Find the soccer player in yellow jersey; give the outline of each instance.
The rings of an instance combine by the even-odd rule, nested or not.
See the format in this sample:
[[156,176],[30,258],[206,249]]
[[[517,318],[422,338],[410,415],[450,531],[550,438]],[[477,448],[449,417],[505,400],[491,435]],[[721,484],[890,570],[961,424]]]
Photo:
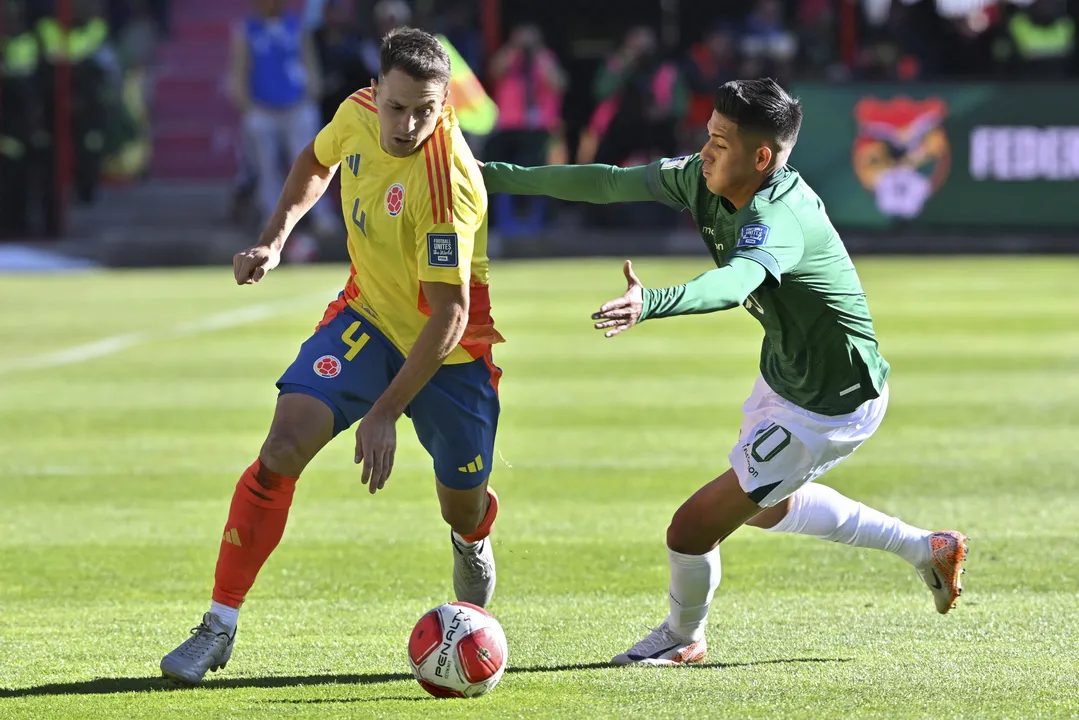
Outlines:
[[219,552],[211,607],[188,639],[160,662],[163,674],[180,682],[196,683],[231,658],[239,608],[260,569],[282,537],[297,478],[312,458],[336,435],[361,420],[356,432],[355,462],[363,464],[361,479],[373,494],[385,486],[393,466],[396,443],[395,423],[403,413],[411,418],[420,441],[432,457],[442,516],[451,527],[456,599],[485,607],[495,587],[495,566],[488,538],[498,509],[497,497],[487,486],[499,409],[497,387],[500,371],[493,363],[490,345],[503,341],[491,321],[486,250],[487,199],[482,176],[447,103],[450,60],[436,37],[416,29],[398,29],[383,38],[379,78],[344,101],[332,120],[298,156],[260,243],[234,258],[235,280],[240,284],[257,283],[278,264],[285,240],[298,221],[324,193],[334,173],[339,171],[352,267],[348,282],[278,383],[280,393],[269,432],[258,457],[237,483]]

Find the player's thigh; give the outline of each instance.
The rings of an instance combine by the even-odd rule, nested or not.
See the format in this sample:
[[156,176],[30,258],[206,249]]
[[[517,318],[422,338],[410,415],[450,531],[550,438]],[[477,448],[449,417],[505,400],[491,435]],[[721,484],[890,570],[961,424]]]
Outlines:
[[418,394],[410,406],[412,418],[418,438],[433,460],[434,471],[439,484],[453,490],[473,490],[485,484],[491,471],[500,406],[494,378],[499,371],[487,360],[481,359],[469,363],[444,365]]
[[[334,315],[330,313],[313,335],[301,347],[296,358],[277,382],[281,399],[294,395],[306,396],[325,407],[330,414],[320,413],[323,418],[328,418],[329,435],[322,444],[347,429],[365,415],[390,382],[394,374],[390,351],[367,323],[357,315],[347,310]],[[325,436],[324,428],[319,430],[320,438]],[[305,407],[311,402],[303,401]]]

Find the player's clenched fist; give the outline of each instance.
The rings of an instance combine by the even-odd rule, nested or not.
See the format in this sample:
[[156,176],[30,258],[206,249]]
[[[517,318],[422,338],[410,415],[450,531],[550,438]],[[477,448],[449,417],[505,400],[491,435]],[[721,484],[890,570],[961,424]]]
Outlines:
[[234,275],[238,285],[258,283],[268,272],[276,267],[280,261],[280,251],[272,246],[257,245],[234,255]]

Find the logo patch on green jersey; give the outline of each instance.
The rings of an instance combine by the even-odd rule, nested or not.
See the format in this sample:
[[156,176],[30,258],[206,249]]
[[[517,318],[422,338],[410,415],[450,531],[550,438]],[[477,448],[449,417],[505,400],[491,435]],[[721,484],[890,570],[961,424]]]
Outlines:
[[683,156],[681,157],[666,159],[662,162],[661,167],[662,170],[675,169],[683,169],[691,158],[691,156]]
[[742,227],[737,243],[737,247],[760,247],[765,245],[770,229],[768,226],[761,224],[749,224]]

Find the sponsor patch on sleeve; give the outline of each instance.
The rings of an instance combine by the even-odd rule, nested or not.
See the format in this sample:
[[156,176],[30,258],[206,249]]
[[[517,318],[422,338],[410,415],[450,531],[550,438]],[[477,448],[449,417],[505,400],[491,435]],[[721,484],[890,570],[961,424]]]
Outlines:
[[429,265],[433,267],[452,268],[458,267],[458,237],[456,233],[428,233],[427,238]]
[[683,169],[691,158],[691,156],[681,156],[683,157],[672,158],[664,160],[661,165],[661,170],[676,169]]
[[760,247],[766,244],[770,228],[762,224],[747,224],[741,228],[737,243],[737,247]]

